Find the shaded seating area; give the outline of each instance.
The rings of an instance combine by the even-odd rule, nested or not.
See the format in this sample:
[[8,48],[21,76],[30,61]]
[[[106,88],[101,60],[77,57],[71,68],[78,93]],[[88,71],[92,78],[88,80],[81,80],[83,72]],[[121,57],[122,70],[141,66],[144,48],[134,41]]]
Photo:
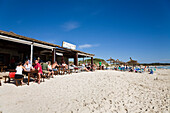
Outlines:
[[[4,73],[11,73],[16,70],[15,69],[18,63],[21,62],[24,64],[26,60],[29,60],[30,65],[34,66],[34,59],[38,59],[40,64],[50,61],[52,64],[57,61],[59,66],[55,67],[56,69],[53,70],[43,69],[43,72],[41,76],[42,81],[45,81],[46,78],[51,78],[52,74],[57,75],[63,75],[70,74],[76,70],[77,72],[78,63],[78,59],[81,58],[91,58],[93,61],[94,54],[91,54],[87,53],[77,50],[73,49],[69,49],[58,45],[35,39],[24,36],[22,36],[12,32],[8,32],[0,30],[0,71]],[[26,79],[29,85],[30,78],[35,78],[35,73],[31,71],[29,72],[23,72],[24,76],[27,78],[23,80],[25,81]],[[10,75],[4,75],[3,80],[4,78],[5,82],[9,82],[12,80],[16,81],[15,80],[14,78],[9,76]],[[74,60],[74,65],[77,66],[73,69],[69,69],[69,58]],[[68,67],[67,67],[63,65],[62,66],[63,60],[65,63]],[[16,83],[14,83],[18,85],[20,84]],[[50,73],[48,72],[51,71]],[[17,80],[20,81],[22,80]]]

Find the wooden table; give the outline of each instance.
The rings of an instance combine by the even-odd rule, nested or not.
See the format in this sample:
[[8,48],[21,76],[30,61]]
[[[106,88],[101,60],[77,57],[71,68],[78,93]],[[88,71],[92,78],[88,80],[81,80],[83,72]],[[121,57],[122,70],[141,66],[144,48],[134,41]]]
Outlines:
[[28,75],[28,84],[29,86],[30,78],[31,77],[33,77],[34,79],[33,74],[38,74],[38,70],[32,70],[30,71],[24,71],[23,73]]

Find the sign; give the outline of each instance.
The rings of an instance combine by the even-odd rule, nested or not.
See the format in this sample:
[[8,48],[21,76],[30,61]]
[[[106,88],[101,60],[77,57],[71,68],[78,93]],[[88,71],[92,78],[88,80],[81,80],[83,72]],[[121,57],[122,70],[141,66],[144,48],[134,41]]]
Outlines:
[[63,40],[62,47],[64,47],[70,49],[76,50],[74,49],[76,49],[76,45],[70,44],[72,43],[64,42]]

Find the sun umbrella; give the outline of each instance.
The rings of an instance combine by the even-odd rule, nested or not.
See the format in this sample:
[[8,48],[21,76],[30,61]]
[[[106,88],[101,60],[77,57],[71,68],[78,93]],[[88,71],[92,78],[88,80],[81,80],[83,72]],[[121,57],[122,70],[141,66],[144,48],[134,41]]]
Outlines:
[[138,64],[139,63],[135,60],[131,60],[133,59],[130,57],[130,61],[127,62],[128,65],[133,65],[133,66]]
[[117,64],[121,63],[120,62],[118,58],[115,62]]
[[106,61],[110,61],[110,63],[113,62],[115,62],[115,60],[111,58]]
[[124,65],[126,63],[122,61],[119,61],[120,66],[121,65]]

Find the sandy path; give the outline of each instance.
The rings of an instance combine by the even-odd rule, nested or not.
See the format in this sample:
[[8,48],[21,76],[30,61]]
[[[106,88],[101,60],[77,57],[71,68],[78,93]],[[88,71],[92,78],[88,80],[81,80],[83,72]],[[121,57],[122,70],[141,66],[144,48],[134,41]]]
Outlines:
[[[90,112],[99,113],[105,113],[128,112],[132,113],[141,112],[149,113],[154,112],[170,112],[170,75],[162,75],[157,73],[153,75],[132,73],[127,72],[109,71],[95,71],[97,72],[81,73],[75,74],[62,76],[58,76],[53,79],[47,80],[39,85],[34,83],[32,83],[28,86],[17,87],[12,84],[4,84],[0,89],[0,110],[4,113],[14,113],[18,112],[25,113],[36,113],[40,112],[45,113],[92,113]],[[157,76],[158,80],[154,80]]]

